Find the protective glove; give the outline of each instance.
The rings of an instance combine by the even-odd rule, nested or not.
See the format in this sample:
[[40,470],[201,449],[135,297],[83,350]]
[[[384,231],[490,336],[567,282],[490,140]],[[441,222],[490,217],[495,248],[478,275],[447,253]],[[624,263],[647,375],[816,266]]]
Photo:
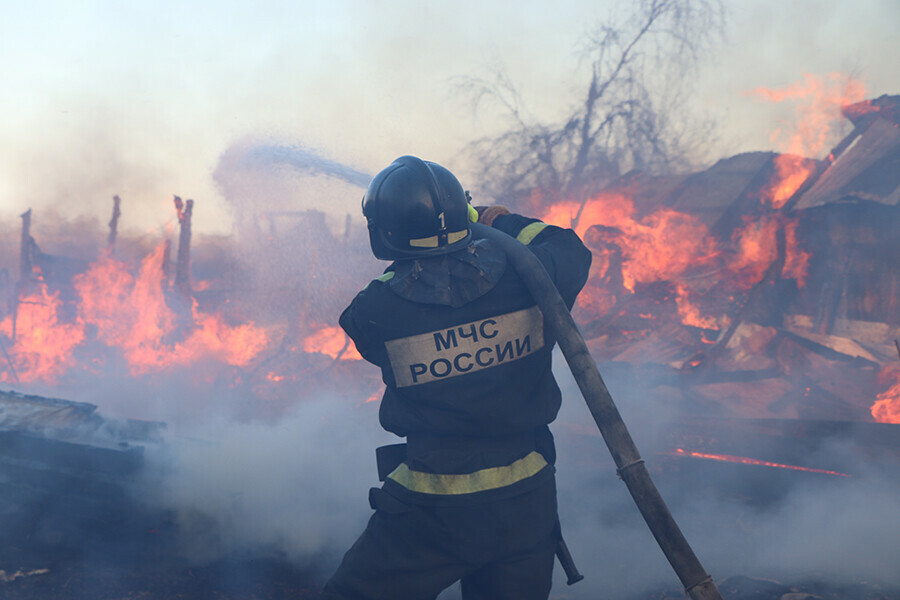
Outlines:
[[474,207],[478,214],[478,222],[488,226],[492,226],[494,219],[502,215],[507,215],[511,213],[508,208],[502,205],[493,205],[491,206],[478,206]]

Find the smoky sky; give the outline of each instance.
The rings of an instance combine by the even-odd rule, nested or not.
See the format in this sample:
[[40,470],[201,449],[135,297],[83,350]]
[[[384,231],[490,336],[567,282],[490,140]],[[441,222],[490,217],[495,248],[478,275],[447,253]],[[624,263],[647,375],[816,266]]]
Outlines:
[[[82,3],[42,2],[12,6],[5,15],[6,31],[0,43],[0,107],[6,116],[0,127],[0,218],[9,219],[28,208],[58,207],[67,214],[105,218],[108,199],[115,193],[123,197],[123,228],[145,229],[163,224],[162,212],[174,194],[197,201],[195,231],[228,232],[234,219],[212,177],[220,156],[236,141],[251,136],[272,136],[278,144],[320,148],[323,156],[371,174],[398,156],[412,153],[445,165],[467,177],[466,143],[509,126],[496,110],[474,115],[453,84],[462,76],[484,77],[500,67],[519,90],[523,104],[536,119],[549,122],[565,117],[587,82],[584,41],[602,20],[623,12],[622,4],[582,2],[415,3],[406,0],[382,3],[345,1],[324,6],[266,1],[251,8],[236,2],[139,6],[100,1]],[[789,108],[763,104],[741,93],[761,86],[782,88],[810,73],[848,72],[863,78],[871,96],[899,91],[900,79],[892,58],[900,6],[891,0],[850,4],[836,0],[781,3],[771,0],[748,2],[727,1],[725,37],[709,51],[691,82],[696,110],[717,120],[717,143],[707,153],[713,159],[741,151],[772,148],[771,132],[793,116]]]

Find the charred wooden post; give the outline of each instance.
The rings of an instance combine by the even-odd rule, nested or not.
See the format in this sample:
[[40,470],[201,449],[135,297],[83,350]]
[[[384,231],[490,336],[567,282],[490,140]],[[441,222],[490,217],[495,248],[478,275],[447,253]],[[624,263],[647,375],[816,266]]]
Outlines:
[[185,299],[191,297],[190,264],[191,222],[192,216],[193,200],[189,199],[184,203],[179,196],[175,196],[174,201],[180,225],[179,245],[177,252],[175,279],[175,287]]
[[13,377],[15,381],[17,386],[21,386],[21,382],[19,378],[13,361],[7,350],[5,343],[3,341],[2,337],[0,337],[0,350],[3,354],[6,360],[9,367],[9,371]]
[[30,234],[32,209],[30,209],[21,215],[22,221],[21,241],[20,250],[20,281],[24,281],[30,279],[33,274],[33,256],[34,240]]
[[167,239],[166,238],[161,267],[161,271],[163,287],[167,287],[170,279],[171,261],[171,240]]
[[108,248],[109,252],[113,252],[115,247],[117,235],[118,221],[121,215],[120,204],[121,201],[119,196],[115,195],[113,198],[114,205],[111,219],[109,223]]
[[28,291],[34,278],[34,258],[36,243],[30,233],[32,208],[21,215],[22,221],[22,226],[20,248],[20,277],[15,290],[12,309],[12,317],[11,338],[14,342],[16,338],[19,298],[23,291]]
[[6,306],[3,307],[3,315],[12,313],[13,303],[13,299],[11,291],[9,271],[5,268],[0,269],[0,297],[7,299],[6,300]]

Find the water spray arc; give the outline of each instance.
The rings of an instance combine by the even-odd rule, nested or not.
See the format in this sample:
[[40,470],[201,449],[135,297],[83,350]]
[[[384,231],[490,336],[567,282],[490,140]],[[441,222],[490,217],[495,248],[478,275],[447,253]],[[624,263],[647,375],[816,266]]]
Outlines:
[[332,160],[320,157],[313,151],[300,146],[278,145],[261,145],[251,148],[244,157],[242,162],[247,166],[265,166],[286,165],[294,168],[328,176],[365,188],[371,180],[372,176]]

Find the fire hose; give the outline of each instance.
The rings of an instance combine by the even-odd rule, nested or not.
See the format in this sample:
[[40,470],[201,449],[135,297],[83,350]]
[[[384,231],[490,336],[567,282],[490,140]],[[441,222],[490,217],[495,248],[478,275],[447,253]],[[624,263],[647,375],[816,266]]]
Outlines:
[[553,333],[616,465],[618,475],[625,483],[642,516],[667,559],[692,600],[723,600],[711,577],[704,569],[677,524],[652,480],[601,376],[581,334],[561,296],[539,259],[527,247],[503,232],[482,224],[471,224],[474,236],[494,242],[504,250],[511,264],[531,293]]

